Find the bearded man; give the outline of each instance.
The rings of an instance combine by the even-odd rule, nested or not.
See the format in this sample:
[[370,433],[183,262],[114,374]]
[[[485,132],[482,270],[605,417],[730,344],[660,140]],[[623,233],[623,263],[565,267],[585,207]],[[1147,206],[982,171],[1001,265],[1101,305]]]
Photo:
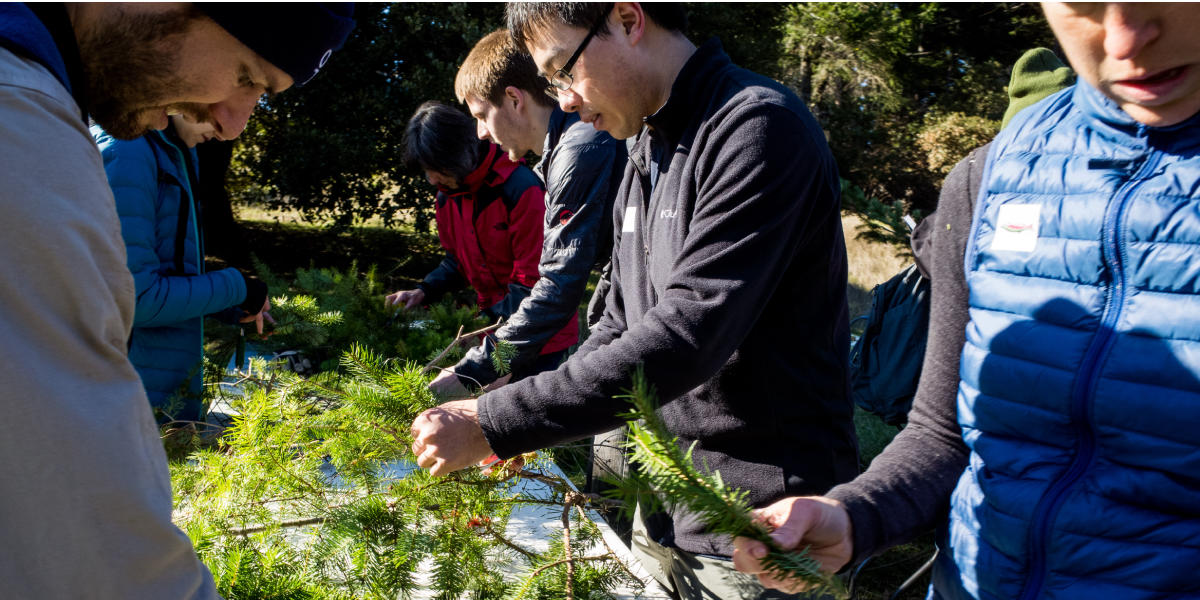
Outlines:
[[240,134],[261,96],[308,80],[344,42],[354,25],[351,5],[184,4],[10,4],[0,4],[0,206],[0,263],[6,284],[0,291],[0,394],[7,416],[0,432],[0,454],[6,458],[6,474],[0,481],[0,527],[8,550],[0,564],[6,598],[216,598],[212,575],[197,558],[187,536],[171,523],[172,497],[165,456],[141,381],[126,355],[136,300],[116,209],[100,155],[88,130],[88,115],[115,137],[130,139],[167,126],[169,115],[179,113],[210,125],[225,139]]

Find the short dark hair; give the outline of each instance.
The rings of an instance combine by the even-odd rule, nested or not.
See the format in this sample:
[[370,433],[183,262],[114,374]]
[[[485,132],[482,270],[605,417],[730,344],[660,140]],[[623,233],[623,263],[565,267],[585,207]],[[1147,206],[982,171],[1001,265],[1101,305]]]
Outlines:
[[418,107],[408,122],[404,137],[404,163],[410,168],[421,168],[451,175],[461,181],[474,170],[481,160],[488,142],[478,139],[474,119],[456,108],[438,101],[427,101]]
[[465,102],[468,95],[473,95],[498,107],[503,101],[506,87],[512,86],[524,91],[532,96],[533,101],[544,106],[554,106],[554,102],[543,92],[547,84],[546,80],[537,75],[537,68],[524,48],[516,45],[506,31],[502,29],[488,34],[478,41],[458,70],[455,81],[455,94],[461,102]]
[[[508,2],[506,8],[507,25],[510,34],[518,47],[524,48],[529,39],[530,31],[539,27],[560,24],[583,29],[590,29],[595,23],[604,18],[611,12],[615,3],[589,2]],[[687,27],[687,15],[682,5],[677,3],[653,3],[642,3],[642,8],[647,17],[657,25],[669,31],[684,33]],[[609,32],[607,27],[602,27],[596,33],[596,37],[607,37]]]

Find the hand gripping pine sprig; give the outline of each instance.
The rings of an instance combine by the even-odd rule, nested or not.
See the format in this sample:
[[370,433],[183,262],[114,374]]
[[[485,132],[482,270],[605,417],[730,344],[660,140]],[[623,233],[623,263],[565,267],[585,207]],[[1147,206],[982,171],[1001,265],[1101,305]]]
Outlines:
[[631,402],[634,410],[624,415],[629,421],[629,432],[626,443],[631,452],[631,459],[644,482],[665,502],[684,507],[698,515],[709,531],[737,537],[752,538],[765,544],[769,550],[762,562],[772,576],[781,579],[796,579],[809,585],[811,592],[828,594],[839,599],[848,597],[843,584],[834,575],[822,573],[818,561],[809,556],[807,547],[785,551],[771,538],[769,528],[753,519],[746,491],[725,486],[718,470],[709,474],[697,468],[692,459],[694,444],[683,452],[677,438],[670,435],[656,411],[657,403],[654,390],[639,367],[634,376],[632,392],[620,397]]

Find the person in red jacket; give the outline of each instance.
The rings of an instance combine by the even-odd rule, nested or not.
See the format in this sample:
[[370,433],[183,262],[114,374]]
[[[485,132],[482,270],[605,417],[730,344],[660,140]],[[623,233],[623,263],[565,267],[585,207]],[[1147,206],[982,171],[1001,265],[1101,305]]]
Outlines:
[[[526,165],[510,160],[498,145],[476,138],[474,119],[457,109],[434,100],[422,104],[408,122],[405,137],[405,163],[423,170],[428,181],[436,187],[436,218],[439,240],[447,255],[414,289],[399,291],[387,296],[387,303],[407,310],[469,285],[475,290],[481,314],[492,321],[512,314],[530,293],[539,276],[545,206],[545,189],[540,179]],[[513,381],[557,367],[578,338],[578,325],[572,320],[544,346],[537,361],[513,372]]]

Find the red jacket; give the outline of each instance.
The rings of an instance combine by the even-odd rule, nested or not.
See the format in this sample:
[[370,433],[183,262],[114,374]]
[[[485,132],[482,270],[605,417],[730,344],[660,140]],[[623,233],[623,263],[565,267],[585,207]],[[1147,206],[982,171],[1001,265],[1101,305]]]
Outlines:
[[[545,192],[541,181],[528,167],[510,160],[498,146],[492,144],[480,166],[466,177],[461,188],[450,190],[438,186],[436,213],[439,240],[447,255],[442,262],[420,285],[430,300],[468,283],[476,292],[481,313],[492,319],[511,316],[539,278],[539,265],[542,247]],[[543,346],[542,354],[564,350],[575,344],[578,338],[578,324],[572,320]]]

